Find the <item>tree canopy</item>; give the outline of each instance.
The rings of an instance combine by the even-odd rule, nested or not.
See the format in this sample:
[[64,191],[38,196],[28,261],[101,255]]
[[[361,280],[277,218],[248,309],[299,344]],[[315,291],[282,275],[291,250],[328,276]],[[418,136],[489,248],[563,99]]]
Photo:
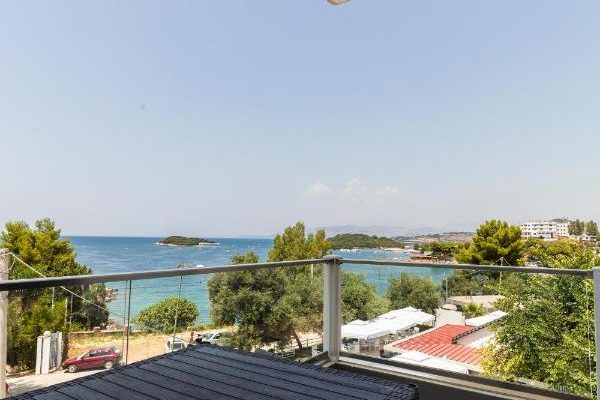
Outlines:
[[377,291],[376,287],[368,283],[364,274],[355,274],[344,271],[342,281],[342,317],[343,323],[347,323],[356,319],[369,320],[381,315],[389,310],[389,305],[387,300],[379,297]]
[[[544,382],[557,389],[565,389],[584,396],[590,392],[590,384],[595,386],[595,377],[590,375],[590,370],[595,362],[592,350],[590,359],[589,349],[595,348],[593,330],[588,323],[593,320],[593,289],[591,280],[573,276],[519,274],[520,285],[500,285],[500,292],[504,297],[496,306],[509,314],[491,327],[496,333],[494,343],[489,345],[485,352],[484,366],[487,373],[509,379],[525,378]],[[537,241],[529,243],[528,250],[544,267],[589,269],[600,262],[599,258],[593,251],[575,242],[549,242]]]
[[[311,271],[306,267],[267,269],[213,275],[208,281],[209,297],[212,306],[211,315],[216,324],[237,324],[237,330],[230,339],[230,344],[237,347],[248,349],[270,342],[287,343],[293,336],[297,341],[300,348],[302,346],[299,340],[298,333],[302,331],[321,329],[322,297],[321,268],[318,266]],[[329,250],[329,245],[325,239],[325,232],[321,230],[313,234],[306,235],[304,225],[300,222],[287,228],[275,237],[273,247],[268,254],[268,261],[283,261],[288,260],[322,258]],[[260,262],[258,257],[254,252],[243,255],[234,255],[231,261],[235,264]]]
[[[525,257],[525,244],[521,237],[521,231],[519,227],[510,225],[505,221],[491,220],[483,223],[477,230],[471,242],[458,249],[455,256],[459,263],[482,265],[502,264],[515,265],[523,265]],[[497,284],[500,276],[499,272],[478,272],[462,270],[455,270],[442,285],[444,291],[447,283],[450,296],[463,295],[480,295],[497,294]]]
[[585,231],[585,222],[582,221],[578,219],[574,220],[576,221],[571,221],[568,226],[568,232],[570,235],[574,235],[578,236],[583,234]]
[[481,305],[471,302],[473,303],[469,303],[462,307],[462,311],[465,318],[472,318],[484,315],[485,311]]
[[496,220],[489,220],[482,224],[477,230],[470,244],[456,253],[456,260],[461,263],[483,265],[490,265],[502,262],[506,262],[510,265],[519,265],[522,263],[523,251],[523,242],[521,238],[521,229],[517,226],[511,226],[507,222]]
[[430,277],[419,277],[418,275],[406,273],[401,273],[400,276],[390,279],[386,297],[389,302],[390,308],[395,309],[409,307],[413,307],[429,313],[434,313],[440,302],[441,296],[440,286],[435,284]]
[[371,236],[363,234],[339,234],[327,239],[333,249],[369,248],[404,248],[404,244],[402,242],[386,237]]
[[[322,309],[321,286],[319,277],[307,273],[301,274],[290,274],[282,268],[235,272],[223,274],[215,274],[209,280],[208,284],[212,318],[217,324],[230,325],[237,325],[237,330],[229,339],[232,346],[248,349],[272,342],[287,344],[292,336],[297,337],[297,330],[319,329],[321,322],[317,317]],[[243,255],[233,255],[231,262],[235,264],[259,262],[259,258],[254,252]]]
[[[35,227],[31,228],[26,222],[21,221],[7,222],[0,237],[0,246],[6,248],[46,276],[84,275],[92,273],[90,269],[76,262],[76,255],[73,247],[68,240],[60,238],[61,232],[52,220],[46,218],[35,222]],[[15,269],[11,270],[10,279],[25,278],[37,278],[41,276],[29,270],[25,267],[17,265]]]
[[[32,367],[35,362],[35,338],[47,330],[54,331],[58,330],[67,331],[74,329],[88,329],[105,324],[108,319],[108,313],[105,309],[105,287],[101,284],[87,286],[69,287],[75,297],[59,288],[54,290],[50,289],[18,291],[9,293],[9,312],[8,361],[11,366],[26,368]],[[90,269],[76,261],[76,255],[73,247],[69,241],[61,238],[61,232],[52,220],[46,219],[37,220],[33,228],[23,221],[7,222],[0,236],[0,247],[6,248],[37,271],[46,276],[83,275],[92,273]],[[30,278],[40,278],[39,274],[17,261],[11,269],[9,275],[9,279]],[[71,302],[68,309],[70,313],[67,324],[65,301]]]
[[304,224],[298,221],[295,225],[287,227],[282,234],[277,234],[273,242],[273,246],[268,255],[268,261],[282,261],[291,260],[314,259],[321,258],[327,254],[331,247],[326,239],[324,230],[319,230],[313,234],[306,234]]
[[590,220],[585,224],[585,228],[586,234],[590,236],[597,237],[598,235],[598,226],[596,222],[592,220]]
[[[318,265],[311,270],[307,267],[264,269],[252,271],[243,271],[212,275],[208,282],[209,296],[212,305],[211,315],[215,323],[238,326],[235,332],[229,339],[229,345],[247,349],[274,342],[284,345],[289,343],[291,338],[295,339],[298,347],[303,348],[298,335],[303,332],[322,330],[323,284],[322,266]],[[325,239],[325,231],[319,231],[314,234],[306,235],[303,223],[299,223],[285,229],[283,233],[276,236],[273,246],[267,257],[269,261],[322,258],[329,250],[329,245]],[[367,283],[365,278],[344,272],[342,291],[343,307],[345,318],[371,318],[381,311],[385,311],[385,302],[378,299],[376,289]],[[236,255],[231,259],[234,264],[259,262],[259,258],[254,252],[243,255]]]
[[165,333],[172,333],[186,328],[190,326],[195,322],[199,315],[198,307],[188,299],[176,297],[171,297],[162,300],[140,311],[134,319],[134,322],[140,326],[140,328]]
[[463,247],[464,247],[464,243],[451,242],[447,242],[433,241],[435,242],[424,243],[418,248],[422,253],[427,252],[431,252],[431,256],[437,258],[449,258],[454,257],[456,252]]

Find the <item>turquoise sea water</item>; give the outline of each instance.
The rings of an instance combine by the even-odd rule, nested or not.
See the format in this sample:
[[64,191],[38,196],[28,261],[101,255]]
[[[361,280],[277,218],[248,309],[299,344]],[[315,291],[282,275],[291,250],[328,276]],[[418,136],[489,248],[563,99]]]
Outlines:
[[[199,247],[172,247],[155,245],[162,238],[139,237],[80,237],[69,237],[76,250],[78,261],[90,267],[95,274],[139,271],[176,268],[178,264],[212,266],[228,264],[232,254],[255,251],[260,257],[263,262],[272,244],[272,239],[211,238],[219,244]],[[198,304],[200,311],[199,323],[206,323],[210,321],[209,314],[210,309],[206,283],[208,276],[190,276],[181,278],[164,278],[132,282],[131,317],[135,316],[140,310],[155,302],[178,294]],[[402,272],[408,272],[431,276],[434,281],[439,282],[446,270],[422,268],[417,269],[411,268],[344,264],[344,270],[365,274],[368,281],[376,286],[381,295],[385,292],[388,279]],[[114,299],[108,304],[112,319],[122,321],[126,309],[125,282],[111,282],[107,286],[116,289]],[[376,250],[362,250],[357,252],[335,252],[346,258],[377,259],[406,259],[406,254]]]

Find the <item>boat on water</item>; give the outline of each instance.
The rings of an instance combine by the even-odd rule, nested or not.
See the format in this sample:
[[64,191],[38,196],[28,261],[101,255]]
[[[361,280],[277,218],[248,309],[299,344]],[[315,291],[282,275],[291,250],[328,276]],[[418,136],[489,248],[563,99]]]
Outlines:
[[355,253],[359,252],[359,249],[357,248],[353,248],[349,249],[339,249],[340,252],[348,252]]
[[177,266],[178,269],[182,269],[199,268],[204,268],[205,266],[201,264],[193,265],[187,265],[183,263],[179,263]]

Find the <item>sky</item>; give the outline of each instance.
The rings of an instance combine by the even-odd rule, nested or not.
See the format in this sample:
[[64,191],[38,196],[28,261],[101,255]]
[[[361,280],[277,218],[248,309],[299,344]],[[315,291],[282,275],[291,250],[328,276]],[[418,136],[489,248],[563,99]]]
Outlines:
[[175,234],[212,236],[267,235],[299,220],[310,227],[339,225],[429,227],[441,230],[468,229],[491,217],[518,223],[529,219],[565,216],[600,220],[600,30],[598,1],[437,1],[355,0],[335,8],[324,0],[62,1],[43,2],[22,0],[0,2],[0,222],[50,217],[69,235],[160,235]]

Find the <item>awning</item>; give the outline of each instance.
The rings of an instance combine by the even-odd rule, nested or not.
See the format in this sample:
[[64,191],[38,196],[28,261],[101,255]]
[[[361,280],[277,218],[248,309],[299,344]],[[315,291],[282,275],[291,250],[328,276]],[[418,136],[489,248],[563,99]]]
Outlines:
[[361,339],[365,340],[374,339],[391,334],[396,334],[400,332],[408,330],[417,325],[424,324],[433,325],[435,318],[434,316],[411,307],[402,309],[394,310],[384,314],[371,321],[356,320],[342,326],[342,337]]

